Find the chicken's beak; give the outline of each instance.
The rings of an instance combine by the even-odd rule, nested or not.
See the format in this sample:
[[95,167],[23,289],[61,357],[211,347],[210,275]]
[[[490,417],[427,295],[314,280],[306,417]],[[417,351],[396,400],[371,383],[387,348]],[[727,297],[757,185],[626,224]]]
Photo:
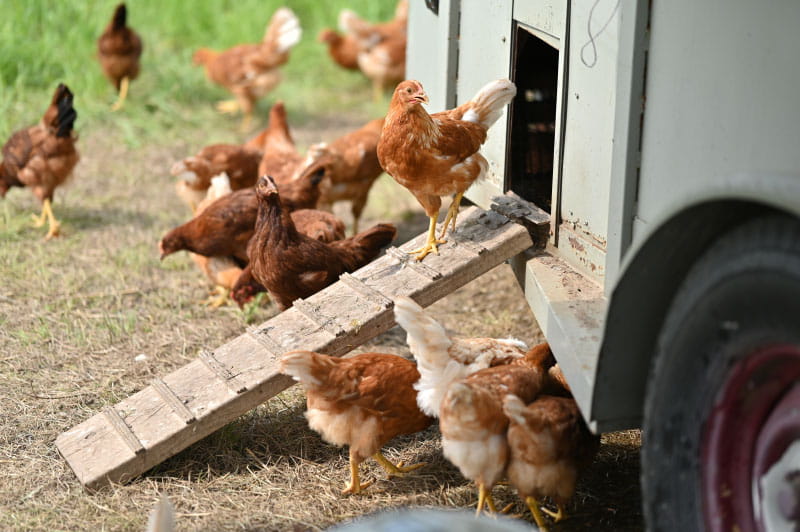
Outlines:
[[421,90],[414,95],[413,98],[417,103],[422,103],[427,104],[429,103],[429,99],[425,91]]

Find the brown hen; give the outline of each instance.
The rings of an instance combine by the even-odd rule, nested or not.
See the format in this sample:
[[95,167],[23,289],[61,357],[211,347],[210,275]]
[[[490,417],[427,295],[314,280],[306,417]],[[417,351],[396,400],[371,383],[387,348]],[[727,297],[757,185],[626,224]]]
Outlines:
[[121,3],[116,8],[111,20],[97,41],[98,57],[103,72],[119,93],[118,100],[112,106],[112,111],[120,109],[123,105],[128,92],[129,82],[137,78],[140,70],[139,60],[143,49],[143,45],[140,37],[127,23],[127,9],[125,4]]
[[273,15],[266,29],[262,42],[255,44],[241,44],[220,52],[201,47],[194,55],[194,63],[204,65],[207,77],[212,81],[224,87],[234,95],[235,100],[220,102],[217,107],[220,112],[226,113],[240,111],[244,112],[243,129],[248,129],[256,101],[277,86],[281,79],[279,67],[288,61],[291,48],[299,42],[302,31],[298,19],[288,7],[281,7]]
[[358,70],[358,54],[360,50],[360,46],[359,42],[355,37],[345,34],[341,34],[329,28],[322,29],[318,36],[318,41],[327,45],[328,49],[328,53],[335,63],[344,68],[350,70]]
[[383,171],[377,156],[377,145],[381,134],[383,119],[377,119],[369,122],[360,128],[342,136],[328,144],[319,144],[311,146],[308,151],[308,170],[312,171],[318,168],[324,168],[325,174],[330,180],[329,186],[323,189],[320,201],[322,207],[329,208],[335,201],[350,200],[353,219],[353,234],[358,233],[358,223],[373,184]]
[[40,227],[49,222],[49,228],[45,238],[49,239],[59,234],[60,226],[53,213],[51,204],[56,188],[67,180],[79,159],[79,155],[75,145],[77,136],[73,134],[73,126],[78,114],[73,107],[73,94],[65,84],[59,84],[50,104],[39,123],[33,126],[14,132],[2,147],[3,160],[0,164],[0,197],[4,197],[11,187],[30,187],[35,195],[42,203],[42,211],[40,216],[34,216],[35,226]]
[[393,464],[381,454],[381,448],[395,436],[414,433],[426,429],[433,420],[421,412],[416,403],[416,393],[412,386],[419,376],[414,364],[403,358],[392,354],[366,353],[344,359],[307,351],[296,351],[284,355],[281,361],[281,371],[299,381],[307,392],[307,417],[310,427],[321,434],[324,440],[336,445],[349,445],[350,481],[342,493],[355,495],[372,483],[360,482],[359,464],[371,456],[384,468],[389,476],[400,476],[425,464],[419,464],[405,467]]
[[532,401],[512,395],[504,397],[503,411],[510,420],[507,436],[510,454],[507,470],[508,477],[530,509],[540,530],[546,531],[547,527],[539,508],[539,500],[548,495],[557,505],[559,512],[555,513],[542,509],[558,521],[564,517],[564,506],[574,493],[578,474],[590,464],[599,447],[599,436],[591,434],[582,417],[575,400],[569,397],[559,397],[543,395]]
[[[381,165],[396,181],[411,191],[423,207],[430,219],[428,238],[424,247],[414,251],[420,261],[430,252],[438,253],[437,244],[442,244],[450,222],[455,227],[461,197],[473,182],[486,174],[489,162],[477,151],[485,140],[489,127],[501,116],[503,109],[517,93],[514,84],[507,80],[498,80],[485,85],[473,99],[451,110],[429,115],[420,104],[428,102],[428,98],[419,81],[407,80],[398,85],[393,95],[377,149]],[[441,235],[436,240],[435,227],[441,203],[440,196],[454,195]]]
[[259,204],[255,232],[248,246],[252,274],[268,291],[281,310],[290,307],[296,299],[308,297],[337,280],[342,273],[355,271],[375,258],[383,247],[392,242],[397,230],[392,224],[379,224],[352,237],[327,244],[311,239],[298,231],[287,209],[280,198],[274,180],[264,175],[255,187]]
[[443,455],[456,465],[464,476],[477,484],[479,489],[477,515],[481,513],[485,503],[491,511],[496,512],[490,490],[505,472],[509,451],[506,437],[509,421],[503,410],[503,400],[506,395],[513,394],[528,401],[534,400],[542,388],[545,373],[541,368],[518,365],[503,365],[480,370],[465,378],[454,382],[448,388],[441,405],[440,420]]

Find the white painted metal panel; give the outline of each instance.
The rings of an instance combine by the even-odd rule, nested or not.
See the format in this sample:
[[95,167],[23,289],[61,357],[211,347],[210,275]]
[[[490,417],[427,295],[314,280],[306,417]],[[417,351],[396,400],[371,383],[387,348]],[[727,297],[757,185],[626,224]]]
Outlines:
[[568,0],[527,0],[514,2],[513,13],[514,19],[530,27],[538,37],[548,42],[551,46],[558,47],[558,41],[563,40],[566,25],[565,14]]
[[422,83],[430,99],[428,111],[432,113],[453,107],[455,103],[456,57],[456,50],[458,43],[458,29],[457,25],[460,0],[440,0],[439,4],[438,15],[429,10],[421,0],[411,0],[409,4],[408,36],[406,74],[407,79],[416,79]]
[[800,70],[798,66],[800,3],[793,0],[758,2],[743,0],[721,0],[700,2],[673,0],[653,3],[646,89],[647,96],[643,127],[642,162],[634,245],[639,245],[658,222],[667,218],[690,201],[717,196],[734,179],[752,181],[754,190],[770,188],[770,176],[788,176],[800,180],[800,105],[797,100],[797,88],[800,84]]
[[618,2],[614,0],[600,0],[596,3],[574,2],[571,8],[569,31],[568,87],[564,99],[566,113],[560,198],[554,196],[554,204],[559,201],[561,223],[558,229],[557,245],[564,257],[583,272],[599,282],[604,279],[610,192],[617,75],[618,26],[619,22]]
[[[460,35],[458,51],[458,73],[456,85],[456,97],[459,104],[469,100],[488,82],[501,78],[510,78],[512,0],[462,0],[461,5]],[[488,179],[473,186],[467,194],[468,198],[484,208],[488,208],[490,197],[502,194],[505,170],[507,122],[507,110],[488,132],[488,138],[481,151],[490,163]]]

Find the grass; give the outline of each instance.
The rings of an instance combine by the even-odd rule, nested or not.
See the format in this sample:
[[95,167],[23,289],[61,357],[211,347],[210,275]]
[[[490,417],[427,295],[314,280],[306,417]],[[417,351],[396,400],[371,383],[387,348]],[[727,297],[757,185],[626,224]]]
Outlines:
[[[107,112],[115,96],[93,58],[95,40],[113,9],[114,1],[48,2],[40,1],[5,3],[0,21],[0,138],[39,119],[57,81],[66,81],[77,94],[80,161],[70,182],[57,190],[54,209],[62,224],[63,237],[44,243],[43,230],[31,228],[30,213],[40,208],[29,190],[13,189],[0,204],[0,424],[0,530],[141,530],[159,493],[166,493],[178,509],[178,530],[316,530],[369,512],[406,505],[467,508],[475,504],[475,491],[442,456],[437,428],[393,442],[385,451],[390,459],[431,464],[411,477],[384,481],[373,462],[363,468],[364,477],[380,479],[363,497],[342,498],[339,493],[347,477],[347,451],[326,444],[306,426],[303,393],[294,387],[129,483],[86,494],[52,442],[62,432],[146,386],[153,379],[194,360],[200,349],[219,345],[242,333],[246,323],[264,321],[277,312],[273,305],[211,310],[197,303],[207,295],[208,288],[185,253],[159,261],[155,243],[167,229],[184,221],[188,214],[173,193],[168,170],[172,162],[212,142],[241,140],[238,117],[221,117],[213,111],[213,101],[227,97],[190,64],[191,50],[202,45],[217,47],[258,39],[277,2],[268,0],[173,2],[138,0],[130,5],[130,21],[142,34],[146,45],[142,75],[131,86],[130,99],[122,113]],[[259,104],[260,122],[277,97],[286,100],[294,136],[301,147],[338,136],[385,110],[386,102],[372,104],[370,86],[361,76],[335,69],[314,39],[319,28],[334,22],[338,9],[346,4],[373,20],[387,17],[394,2],[304,0],[287,3],[297,12],[306,33],[285,68],[286,82]],[[641,530],[638,493],[638,432],[605,435],[602,450],[569,508],[572,517],[552,530]],[[541,333],[507,265],[503,265],[432,306],[446,327],[470,335],[514,336],[530,342],[541,341]],[[425,229],[426,221],[414,199],[385,175],[371,194],[363,224],[385,220],[398,224],[401,242]],[[395,328],[359,349],[408,354],[403,333]],[[497,488],[498,505],[516,501],[516,512],[525,510],[511,489]]]

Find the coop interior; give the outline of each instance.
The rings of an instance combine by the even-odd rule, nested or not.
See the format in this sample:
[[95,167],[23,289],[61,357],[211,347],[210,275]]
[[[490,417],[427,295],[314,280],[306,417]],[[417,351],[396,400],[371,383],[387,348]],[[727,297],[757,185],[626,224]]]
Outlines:
[[519,24],[515,31],[512,61],[512,78],[518,89],[513,104],[508,159],[510,169],[506,188],[550,213],[553,194],[553,169],[559,50],[535,36]]

